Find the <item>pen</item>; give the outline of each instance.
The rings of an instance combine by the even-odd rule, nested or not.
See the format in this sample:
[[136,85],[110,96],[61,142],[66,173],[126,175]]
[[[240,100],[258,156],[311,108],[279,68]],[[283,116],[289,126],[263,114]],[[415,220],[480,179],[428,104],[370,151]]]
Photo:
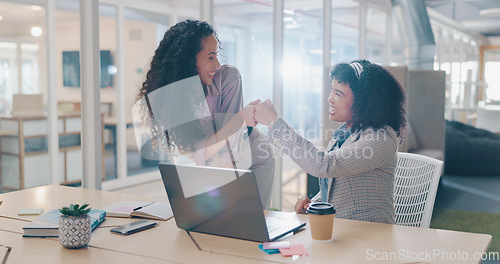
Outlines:
[[154,203],[155,202],[150,202],[152,203],[149,203],[145,205],[134,208],[133,211],[136,211],[148,206]]

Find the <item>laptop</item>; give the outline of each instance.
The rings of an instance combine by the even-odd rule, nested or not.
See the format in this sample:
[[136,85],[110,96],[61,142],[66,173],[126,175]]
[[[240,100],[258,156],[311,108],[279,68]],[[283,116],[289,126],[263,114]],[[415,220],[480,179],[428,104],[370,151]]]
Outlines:
[[297,220],[265,217],[253,171],[197,166],[187,166],[168,164],[158,164],[167,194],[171,205],[176,223],[179,228],[184,230],[253,241],[262,242],[274,241],[288,234],[300,230],[306,224]]
[[43,94],[13,94],[13,99],[11,115],[14,116],[19,117],[36,116],[40,116],[44,115],[43,110]]

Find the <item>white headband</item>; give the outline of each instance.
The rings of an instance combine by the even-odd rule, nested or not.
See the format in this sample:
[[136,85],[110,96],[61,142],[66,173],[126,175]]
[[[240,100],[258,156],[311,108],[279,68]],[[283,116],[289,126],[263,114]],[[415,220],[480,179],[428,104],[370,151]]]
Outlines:
[[357,78],[359,79],[361,74],[363,71],[363,67],[360,63],[356,62],[351,63],[350,65],[354,70]]

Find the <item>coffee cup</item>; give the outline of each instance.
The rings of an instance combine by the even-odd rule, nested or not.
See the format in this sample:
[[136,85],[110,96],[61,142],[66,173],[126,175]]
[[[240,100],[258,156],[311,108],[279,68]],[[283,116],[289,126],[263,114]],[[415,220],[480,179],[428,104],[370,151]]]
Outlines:
[[319,242],[328,242],[332,241],[332,235],[334,219],[334,215],[336,211],[332,205],[328,203],[324,202],[317,202],[310,204],[306,211],[308,213],[310,225],[312,240]]

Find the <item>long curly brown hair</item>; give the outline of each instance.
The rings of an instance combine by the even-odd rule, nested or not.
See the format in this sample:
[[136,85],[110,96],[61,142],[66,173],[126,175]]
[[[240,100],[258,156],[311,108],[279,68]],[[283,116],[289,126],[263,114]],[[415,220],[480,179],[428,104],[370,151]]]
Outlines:
[[196,62],[196,55],[203,49],[202,40],[206,37],[213,35],[220,44],[217,34],[212,26],[205,21],[191,20],[186,20],[176,24],[166,31],[163,38],[155,52],[150,64],[150,68],[147,73],[146,78],[141,87],[138,95],[138,99],[152,91],[169,84],[183,79],[197,75]]
[[204,136],[203,134],[192,134],[195,133],[201,133],[201,121],[188,123],[193,127],[187,130],[186,126],[172,128],[166,131],[161,131],[154,122],[150,122],[154,115],[149,104],[148,94],[153,91],[164,86],[193,76],[198,75],[196,64],[196,56],[203,48],[203,39],[213,34],[220,46],[220,43],[217,34],[212,26],[205,21],[193,20],[186,20],[176,24],[166,31],[163,38],[155,52],[150,64],[145,80],[139,90],[136,101],[138,101],[144,98],[146,102],[137,110],[137,115],[143,122],[144,127],[150,129],[151,139],[152,149],[154,150],[159,148],[166,143],[166,148],[172,150],[173,142],[181,151],[190,152],[194,150],[193,141]]

